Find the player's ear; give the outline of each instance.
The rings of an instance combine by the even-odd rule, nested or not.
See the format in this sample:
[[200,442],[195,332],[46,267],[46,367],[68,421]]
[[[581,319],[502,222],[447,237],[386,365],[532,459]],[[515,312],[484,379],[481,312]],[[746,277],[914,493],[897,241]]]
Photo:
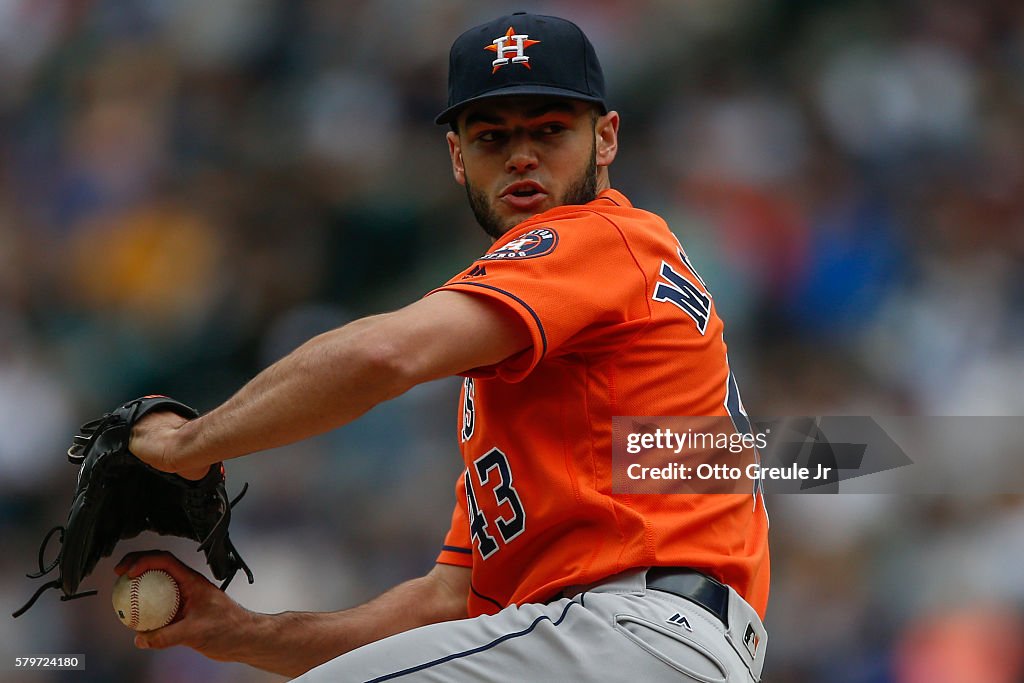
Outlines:
[[609,166],[615,159],[618,147],[617,136],[620,121],[619,114],[615,111],[610,111],[605,114],[597,117],[594,128],[595,138],[596,162],[597,166]]
[[453,131],[449,131],[446,136],[448,143],[454,178],[461,185],[465,185],[465,169],[461,149],[461,141],[457,133]]

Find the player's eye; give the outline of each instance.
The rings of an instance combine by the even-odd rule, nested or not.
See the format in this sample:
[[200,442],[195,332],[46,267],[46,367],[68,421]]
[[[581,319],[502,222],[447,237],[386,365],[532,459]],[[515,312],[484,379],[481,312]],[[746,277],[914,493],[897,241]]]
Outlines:
[[503,138],[503,134],[497,130],[486,130],[476,135],[476,140],[478,141],[487,143],[496,142]]
[[540,129],[540,133],[544,135],[554,135],[566,130],[566,126],[560,123],[550,123],[543,125]]

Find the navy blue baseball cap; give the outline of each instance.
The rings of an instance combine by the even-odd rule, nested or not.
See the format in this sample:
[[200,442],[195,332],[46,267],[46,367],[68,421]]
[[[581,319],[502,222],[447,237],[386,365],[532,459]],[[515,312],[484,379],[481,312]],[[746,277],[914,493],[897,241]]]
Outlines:
[[466,105],[486,98],[516,95],[550,95],[594,102],[606,113],[604,76],[593,46],[580,28],[570,21],[556,17],[517,12],[467,30],[455,40],[450,51],[447,108],[438,115],[434,122],[441,124],[451,122]]

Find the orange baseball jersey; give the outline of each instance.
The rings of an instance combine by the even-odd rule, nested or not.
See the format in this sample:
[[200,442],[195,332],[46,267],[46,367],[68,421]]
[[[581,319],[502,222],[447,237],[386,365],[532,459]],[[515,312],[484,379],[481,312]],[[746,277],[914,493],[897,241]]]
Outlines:
[[459,437],[466,468],[456,484],[457,502],[438,562],[472,568],[472,590],[468,602],[469,616],[492,613],[511,604],[550,600],[565,586],[589,584],[636,566],[694,567],[732,586],[764,617],[768,594],[769,574],[766,512],[759,494],[625,495],[612,493],[612,417],[617,416],[725,416],[743,410],[728,363],[722,323],[704,284],[690,266],[678,240],[659,216],[633,207],[621,193],[609,189],[589,204],[559,207],[537,215],[512,229],[475,263],[440,288],[485,297],[514,313],[531,332],[533,346],[497,365],[465,373]]

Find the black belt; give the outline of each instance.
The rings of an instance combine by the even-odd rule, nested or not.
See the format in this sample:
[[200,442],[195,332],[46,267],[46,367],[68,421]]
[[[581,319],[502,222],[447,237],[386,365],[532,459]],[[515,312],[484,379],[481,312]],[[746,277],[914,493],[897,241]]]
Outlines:
[[699,572],[688,568],[666,567],[652,567],[647,573],[646,584],[648,588],[670,593],[688,600],[700,606],[714,615],[728,628],[728,617],[729,590],[725,585]]

